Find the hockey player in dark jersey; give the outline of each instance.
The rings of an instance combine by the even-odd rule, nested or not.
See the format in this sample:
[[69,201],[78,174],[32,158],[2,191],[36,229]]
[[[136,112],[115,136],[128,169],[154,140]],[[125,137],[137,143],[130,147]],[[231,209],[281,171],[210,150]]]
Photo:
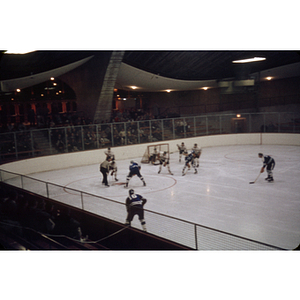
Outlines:
[[[190,170],[191,166],[193,167],[195,171],[194,170],[194,174],[198,173],[197,170],[195,162],[196,155],[194,151],[193,151],[185,157],[185,163],[184,167],[182,171],[182,176],[186,175],[187,171],[189,170]],[[186,169],[187,167],[187,170]]]
[[263,153],[259,153],[258,156],[260,158],[262,158],[263,164],[262,168],[261,169],[261,173],[263,173],[265,168],[266,168],[268,176],[264,179],[267,180],[268,182],[272,182],[274,181],[273,174],[273,170],[275,166],[275,161],[271,156],[267,155],[263,155]]
[[109,170],[111,163],[111,158],[108,156],[107,156],[105,161],[103,161],[100,165],[100,172],[102,173],[103,177],[102,184],[108,187],[109,187],[107,177],[108,173],[109,175]]
[[140,170],[141,168],[139,164],[133,161],[130,162],[129,171],[130,171],[128,175],[127,174],[126,182],[124,187],[127,188],[128,186],[128,184],[131,178],[136,175],[140,178],[143,183],[144,186],[146,186],[146,184],[142,175],[141,176]]
[[144,197],[138,194],[135,194],[133,189],[129,189],[129,195],[126,199],[126,205],[127,215],[125,224],[130,226],[134,216],[138,215],[140,221],[144,231],[147,231],[146,224],[146,222],[144,218],[144,206],[147,201]]
[[168,171],[172,176],[173,174],[170,169],[169,163],[169,159],[166,151],[164,151],[162,155],[159,156],[159,160],[160,164],[158,174],[161,172],[162,166],[167,167]]
[[143,207],[147,201],[145,198],[138,194],[135,194],[133,189],[129,189],[129,197],[126,198],[126,205],[127,213],[126,222],[125,224],[130,226],[134,216],[137,215],[141,223],[142,227],[144,231],[147,231],[146,227],[146,223],[144,219],[144,209]]

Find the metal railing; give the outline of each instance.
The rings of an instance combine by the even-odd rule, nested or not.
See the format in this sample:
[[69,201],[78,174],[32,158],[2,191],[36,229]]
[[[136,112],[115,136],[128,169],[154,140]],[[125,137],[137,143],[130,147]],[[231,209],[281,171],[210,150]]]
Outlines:
[[146,120],[119,123],[93,124],[81,126],[71,126],[36,129],[3,133],[0,134],[1,155],[1,163],[25,158],[72,152],[111,147],[177,139],[207,135],[238,133],[272,132],[285,133],[300,133],[300,112],[272,112],[267,113],[246,113],[239,116],[235,114],[218,114],[186,117]]
[[[287,250],[278,247],[232,234],[219,230],[163,214],[145,209],[145,216],[148,232],[155,235],[189,247],[196,250]],[[63,203],[98,215],[123,224],[125,223],[126,213],[125,203],[120,202],[100,196],[69,188],[16,173],[5,171],[0,169],[0,180],[8,184]],[[140,222],[135,218],[132,223],[132,227],[141,228]]]

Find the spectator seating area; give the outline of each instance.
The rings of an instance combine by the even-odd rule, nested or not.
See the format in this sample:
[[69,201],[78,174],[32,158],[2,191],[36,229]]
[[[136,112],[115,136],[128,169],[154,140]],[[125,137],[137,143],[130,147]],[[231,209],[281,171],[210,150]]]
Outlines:
[[55,201],[6,184],[2,182],[0,184],[0,249],[7,250],[98,250],[191,250],[189,248],[144,232],[110,220]]

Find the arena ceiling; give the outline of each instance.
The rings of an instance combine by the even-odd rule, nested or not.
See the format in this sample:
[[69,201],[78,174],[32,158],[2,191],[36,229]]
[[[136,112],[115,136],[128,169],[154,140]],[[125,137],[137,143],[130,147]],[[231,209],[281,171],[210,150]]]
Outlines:
[[[123,59],[115,87],[122,89],[129,89],[134,86],[143,91],[162,91],[167,89],[176,90],[188,90],[200,88],[204,86],[213,85],[222,80],[247,80],[251,74],[259,73],[261,77],[269,75],[278,78],[300,76],[300,51],[294,51],[125,51]],[[36,51],[25,54],[0,54],[0,83],[11,82],[10,89],[14,88],[17,82],[22,78],[25,85],[30,83],[29,77],[34,77],[41,82],[46,81],[50,73],[55,71],[57,77],[84,63],[96,54],[100,55],[105,51]],[[233,63],[233,61],[251,57],[264,57],[266,60],[242,64]],[[1,84],[1,90],[5,92],[5,84]]]

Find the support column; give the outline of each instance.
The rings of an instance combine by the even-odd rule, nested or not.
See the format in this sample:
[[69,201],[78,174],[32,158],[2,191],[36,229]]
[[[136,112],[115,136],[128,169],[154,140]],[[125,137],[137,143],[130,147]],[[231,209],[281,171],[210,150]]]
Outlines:
[[112,108],[113,95],[115,84],[116,79],[118,75],[120,66],[124,55],[124,51],[114,51],[111,56],[105,75],[101,91],[96,108],[93,123],[99,123],[102,121],[107,122],[105,121],[110,121],[111,114]]

